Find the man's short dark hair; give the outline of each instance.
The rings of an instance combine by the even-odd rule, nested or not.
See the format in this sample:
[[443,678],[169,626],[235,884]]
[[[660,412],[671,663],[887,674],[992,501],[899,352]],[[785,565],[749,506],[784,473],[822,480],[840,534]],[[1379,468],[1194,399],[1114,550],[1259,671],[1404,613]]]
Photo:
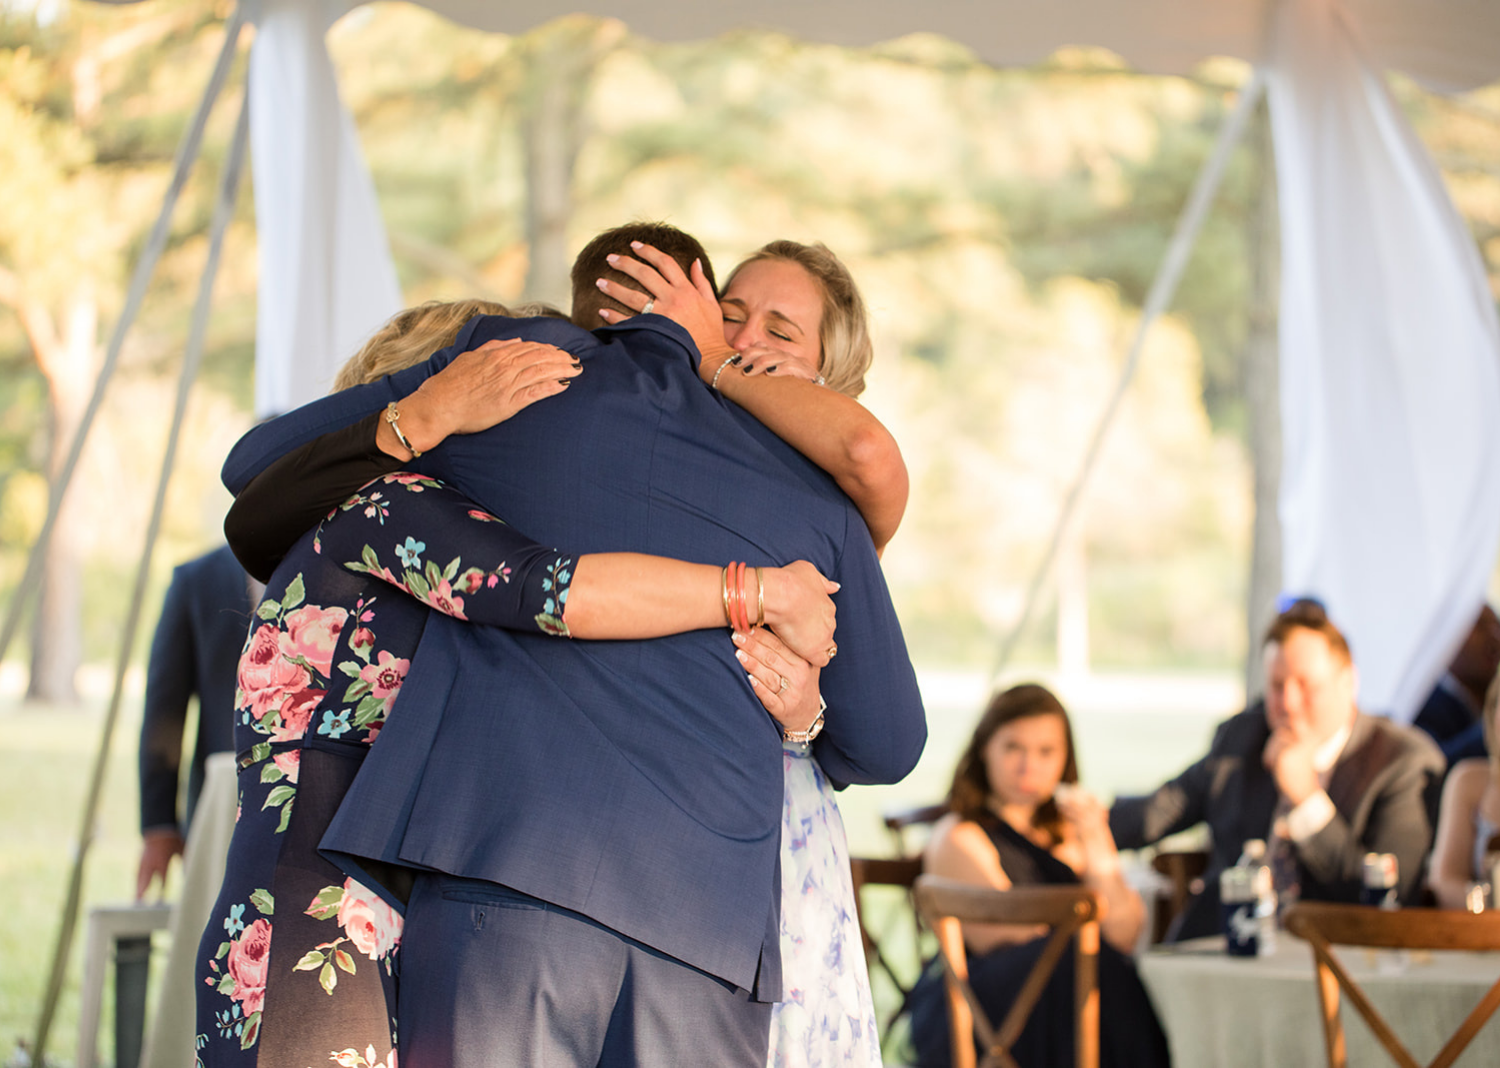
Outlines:
[[642,289],[632,277],[608,265],[606,257],[611,254],[630,255],[633,240],[649,244],[670,256],[689,274],[694,260],[699,260],[710,284],[717,294],[717,287],[709,258],[697,239],[671,225],[660,222],[636,222],[604,231],[588,243],[575,259],[571,275],[573,295],[572,322],[589,331],[605,324],[599,315],[601,309],[608,308],[633,316],[637,311],[606,295],[597,287],[597,279],[603,277],[637,291]]
[[1352,664],[1352,655],[1348,642],[1337,626],[1331,620],[1323,603],[1311,598],[1303,598],[1293,602],[1272,621],[1265,634],[1261,648],[1285,644],[1292,631],[1299,629],[1310,630],[1323,636],[1332,650],[1347,663]]

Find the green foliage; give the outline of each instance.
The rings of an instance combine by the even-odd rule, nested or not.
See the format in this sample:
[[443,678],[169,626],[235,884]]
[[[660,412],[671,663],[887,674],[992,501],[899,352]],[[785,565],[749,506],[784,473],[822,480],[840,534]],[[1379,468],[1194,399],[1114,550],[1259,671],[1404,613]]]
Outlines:
[[[1012,620],[1183,204],[1246,72],[1222,60],[1187,78],[1141,78],[1104,53],[1071,50],[1032,70],[994,70],[954,42],[921,33],[866,50],[843,50],[753,30],[673,45],[637,39],[610,21],[569,16],[517,37],[474,33],[407,4],[359,7],[329,33],[344,98],[356,117],[407,297],[521,297],[527,277],[527,131],[549,74],[574,69],[581,117],[567,242],[575,250],[600,228],[634,217],[666,218],[702,236],[721,269],[773,236],[825,241],[851,264],[873,309],[879,355],[865,400],[899,436],[913,476],[912,503],[885,563],[913,646],[922,657],[984,663]],[[1240,367],[1248,325],[1249,260],[1264,161],[1241,147],[1213,206],[1167,322],[1159,328],[1082,518],[1095,657],[1120,664],[1230,664],[1243,649],[1240,597],[1248,549],[1248,477]],[[55,301],[84,273],[96,278],[106,327],[159,202],[175,147],[222,38],[222,12],[189,0],[161,0],[148,6],[65,5],[47,26],[12,8],[0,20],[0,196],[19,207],[0,216],[0,261]],[[242,56],[173,226],[171,246],[128,351],[125,372],[138,386],[112,446],[130,470],[95,463],[90,474],[115,559],[141,525],[156,443],[139,437],[140,411],[164,411],[202,261],[205,228],[238,97]],[[199,396],[208,397],[191,470],[179,474],[163,558],[181,557],[216,537],[213,482],[217,459],[249,405],[256,266],[248,195],[230,234]],[[1450,102],[1398,81],[1396,91],[1439,160],[1493,274],[1500,279],[1500,188],[1495,89]],[[0,308],[0,585],[8,581],[39,507],[32,477],[46,460],[43,390],[16,317]],[[121,598],[91,591],[90,626],[108,633]],[[1045,606],[1022,651],[1046,658],[1054,609]],[[121,585],[123,563],[93,566],[90,588]],[[95,95],[80,94],[77,71],[92,72]]]

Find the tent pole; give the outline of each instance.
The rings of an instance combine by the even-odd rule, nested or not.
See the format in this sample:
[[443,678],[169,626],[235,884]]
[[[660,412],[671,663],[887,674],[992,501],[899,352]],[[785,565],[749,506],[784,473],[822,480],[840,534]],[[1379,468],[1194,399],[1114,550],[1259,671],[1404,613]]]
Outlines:
[[198,109],[178,149],[173,176],[159,214],[132,277],[124,308],[117,322],[91,396],[69,448],[68,455],[50,490],[47,516],[28,557],[27,565],[13,595],[0,632],[0,662],[4,657],[18,628],[25,605],[39,584],[48,546],[67,490],[107,388],[117,366],[125,338],[140,309],[156,265],[166,246],[172,214],[188,175],[198,157],[209,114],[222,89],[230,69],[245,18],[237,4],[227,24],[224,44]]
[[1222,127],[1211,156],[1198,177],[1145,302],[1139,324],[1113,392],[1098,421],[1078,473],[1066,495],[1046,551],[1032,577],[1020,617],[1003,642],[989,676],[992,684],[1007,666],[1034,611],[1042,587],[1053,566],[1065,534],[1099,456],[1104,441],[1140,361],[1144,343],[1152,326],[1170,305],[1198,235],[1219,186],[1233,150],[1242,139],[1250,117],[1264,91],[1264,74],[1257,67],[1248,83],[1242,88],[1234,110]]
[[[142,611],[154,548],[161,528],[165,502],[175,461],[190,392],[201,363],[209,314],[225,234],[234,214],[248,143],[249,94],[244,95],[211,222],[209,250],[195,305],[167,442],[120,645],[111,699],[106,713],[81,820],[60,929],[34,1043],[33,1063],[41,1067],[69,956],[81,898],[84,869],[103,788],[114,729],[118,719],[128,669]],[[240,27],[236,20],[234,37]]]

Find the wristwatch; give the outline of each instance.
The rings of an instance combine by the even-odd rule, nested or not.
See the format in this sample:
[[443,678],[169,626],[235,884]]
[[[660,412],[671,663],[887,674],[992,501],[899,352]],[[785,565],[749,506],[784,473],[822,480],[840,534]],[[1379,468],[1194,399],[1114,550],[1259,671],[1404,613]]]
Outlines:
[[805,730],[797,731],[791,731],[783,729],[783,737],[785,741],[804,744],[812,742],[821,732],[824,726],[827,707],[826,700],[819,694],[819,712],[816,718]]

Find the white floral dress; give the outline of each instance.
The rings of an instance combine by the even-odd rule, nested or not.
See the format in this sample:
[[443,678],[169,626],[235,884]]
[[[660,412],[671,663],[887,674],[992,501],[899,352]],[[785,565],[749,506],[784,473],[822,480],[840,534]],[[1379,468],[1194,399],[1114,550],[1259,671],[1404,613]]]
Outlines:
[[830,1066],[878,1066],[881,1062],[879,1039],[855,907],[846,835],[832,789],[807,744],[787,742],[783,746],[785,783],[781,846],[782,905],[780,942],[785,999],[774,1007],[768,1063],[771,1068],[826,1068]]

